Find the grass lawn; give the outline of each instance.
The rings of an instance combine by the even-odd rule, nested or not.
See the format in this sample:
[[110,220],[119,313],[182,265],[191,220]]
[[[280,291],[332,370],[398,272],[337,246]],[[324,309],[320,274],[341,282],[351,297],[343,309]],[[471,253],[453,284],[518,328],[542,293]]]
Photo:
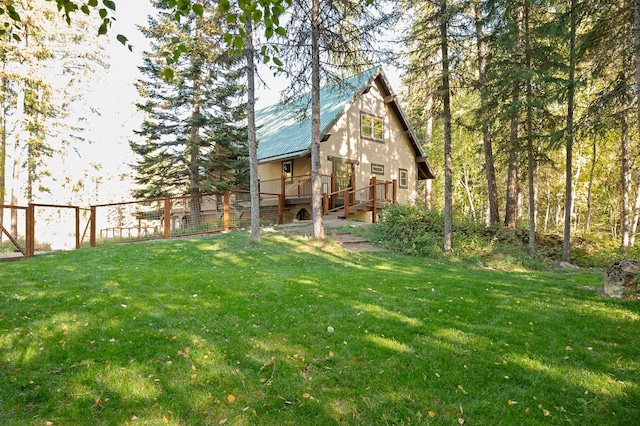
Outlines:
[[262,243],[253,245],[247,233],[236,232],[204,238],[147,242],[43,255],[24,261],[0,263],[0,424],[5,425],[164,425],[428,425],[553,425],[631,425],[640,423],[640,305],[636,302],[605,299],[593,291],[603,283],[601,270],[499,272],[455,262],[446,262],[386,253],[349,253],[334,245],[276,233],[264,233]]

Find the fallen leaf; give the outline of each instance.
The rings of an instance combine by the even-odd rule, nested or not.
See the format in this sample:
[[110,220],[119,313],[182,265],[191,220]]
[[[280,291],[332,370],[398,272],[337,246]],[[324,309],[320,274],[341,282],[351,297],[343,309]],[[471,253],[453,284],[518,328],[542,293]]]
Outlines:
[[458,418],[458,423],[459,425],[463,425],[465,424],[465,420],[462,418]]
[[227,397],[227,401],[230,403],[234,403],[236,399],[234,395],[233,394],[229,394]]
[[508,405],[515,405],[519,403],[517,401],[509,400],[507,401]]
[[227,423],[227,419],[223,419],[221,420],[220,420],[218,424],[221,425],[223,425]]
[[432,411],[428,411],[428,416],[432,418],[435,417],[435,413]]
[[544,416],[549,416],[550,414],[550,412],[548,410],[544,409],[543,412]]
[[167,424],[169,423],[169,419],[165,416],[163,416],[162,419],[163,423]]
[[304,393],[303,396],[303,398],[308,399],[310,396],[310,394],[308,393]]

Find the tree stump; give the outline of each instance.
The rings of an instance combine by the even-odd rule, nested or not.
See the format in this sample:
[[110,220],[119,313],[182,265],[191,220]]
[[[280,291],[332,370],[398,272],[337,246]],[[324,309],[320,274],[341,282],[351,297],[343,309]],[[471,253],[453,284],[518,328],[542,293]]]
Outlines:
[[619,298],[630,296],[635,297],[640,294],[640,260],[630,259],[624,259],[614,263],[605,274],[604,287],[604,293],[610,297]]

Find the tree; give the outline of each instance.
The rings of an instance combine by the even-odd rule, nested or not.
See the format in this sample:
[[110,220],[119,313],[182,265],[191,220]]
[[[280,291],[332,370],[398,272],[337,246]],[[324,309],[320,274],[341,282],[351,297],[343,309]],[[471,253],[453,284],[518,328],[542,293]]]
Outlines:
[[[189,15],[183,25],[176,25],[168,8],[160,2],[155,2],[160,17],[149,19],[149,26],[142,32],[152,40],[152,52],[145,53],[143,72],[148,78],[138,83],[138,88],[146,101],[138,106],[147,116],[138,134],[144,139],[142,143],[131,142],[131,147],[140,158],[135,168],[138,174],[137,181],[142,187],[134,193],[138,199],[180,194],[196,195],[206,191],[246,187],[244,178],[246,151],[246,128],[240,124],[245,116],[240,100],[244,94],[238,82],[244,72],[240,58],[229,54],[222,41],[224,34],[221,24],[225,18],[207,1],[202,15]],[[165,63],[163,53],[177,39],[185,49],[178,61],[171,64],[174,80],[167,81],[160,77]],[[192,214],[198,214],[198,206],[193,206]]]
[[452,222],[453,218],[452,209],[452,190],[453,168],[451,153],[451,114],[449,68],[450,61],[448,47],[448,23],[449,17],[447,7],[447,0],[441,0],[440,5],[439,18],[440,38],[442,61],[442,89],[444,128],[444,176],[445,180],[444,199],[444,251],[448,253],[452,250]]
[[338,78],[343,73],[362,71],[363,67],[371,65],[370,54],[376,51],[374,39],[375,31],[380,31],[382,27],[389,19],[389,15],[364,2],[353,0],[339,0],[328,2],[320,0],[298,0],[293,5],[287,25],[287,37],[282,39],[281,50],[285,63],[286,72],[292,79],[290,95],[294,97],[305,91],[311,91],[311,140],[312,219],[315,238],[324,238],[324,225],[322,219],[322,185],[320,173],[320,87],[322,83]]

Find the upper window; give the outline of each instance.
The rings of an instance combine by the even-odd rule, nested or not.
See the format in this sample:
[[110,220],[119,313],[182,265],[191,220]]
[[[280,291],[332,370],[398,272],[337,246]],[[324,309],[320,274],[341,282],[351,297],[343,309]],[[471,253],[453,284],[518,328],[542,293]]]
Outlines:
[[284,161],[282,164],[283,170],[283,174],[285,178],[286,181],[291,182],[292,182],[293,178],[293,161],[289,160],[290,161]]
[[371,173],[374,174],[384,175],[384,165],[376,164],[371,164]]
[[399,169],[399,181],[398,183],[400,188],[408,188],[408,171],[405,169]]
[[384,140],[384,136],[383,119],[369,114],[361,113],[361,137],[367,138],[382,142]]

